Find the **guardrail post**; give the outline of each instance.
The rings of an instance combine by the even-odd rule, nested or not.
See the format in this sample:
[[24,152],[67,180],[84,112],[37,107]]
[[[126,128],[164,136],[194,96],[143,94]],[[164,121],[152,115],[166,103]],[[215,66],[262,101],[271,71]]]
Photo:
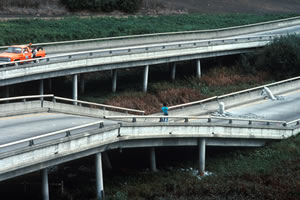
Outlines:
[[134,116],[132,119],[133,124],[135,121],[136,123],[136,118]]
[[33,146],[34,145],[34,141],[32,140],[29,141],[29,146]]
[[104,127],[104,123],[102,121],[99,126],[99,128],[103,128]]
[[211,118],[208,118],[208,122],[210,123],[211,122]]
[[251,125],[252,123],[251,119],[250,121],[249,119],[248,125]]
[[70,131],[66,131],[66,137],[67,137],[71,136],[71,132]]

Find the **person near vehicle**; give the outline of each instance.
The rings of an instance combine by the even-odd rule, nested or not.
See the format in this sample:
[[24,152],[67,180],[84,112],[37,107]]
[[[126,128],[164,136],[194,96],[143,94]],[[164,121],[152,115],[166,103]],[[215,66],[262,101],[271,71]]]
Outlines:
[[[166,103],[163,103],[162,109],[161,109],[164,115],[164,116],[168,116],[168,108]],[[163,121],[164,122],[168,122],[168,118],[167,117],[163,118],[162,122]]]

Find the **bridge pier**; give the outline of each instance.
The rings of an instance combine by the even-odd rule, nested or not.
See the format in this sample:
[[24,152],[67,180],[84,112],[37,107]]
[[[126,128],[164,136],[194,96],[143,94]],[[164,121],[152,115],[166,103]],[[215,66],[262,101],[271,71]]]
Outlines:
[[200,59],[197,59],[197,73],[196,74],[197,78],[201,78],[201,64]]
[[206,146],[206,139],[205,139],[201,138],[203,139],[198,139],[198,145],[199,161],[199,172],[200,176],[204,176],[205,168],[205,162]]
[[42,192],[43,200],[49,200],[49,193],[48,178],[48,169],[46,168],[42,170]]
[[85,83],[84,74],[80,74],[80,93],[83,94],[85,93]]
[[96,156],[96,188],[97,196],[97,200],[103,200],[104,198],[104,190],[103,179],[102,164],[101,153],[97,153]]
[[172,63],[171,70],[171,80],[174,81],[175,80],[176,70],[176,63]]
[[[73,100],[78,100],[78,86],[77,88],[78,84],[78,76],[79,75],[75,74],[73,76]],[[77,102],[72,103],[75,105],[77,105]]]
[[150,168],[152,172],[157,172],[156,164],[156,160],[155,149],[156,148],[152,147],[150,149]]
[[144,69],[144,73],[143,86],[143,92],[147,92],[148,78],[149,69],[149,65],[146,65]]
[[118,70],[114,69],[112,71],[112,92],[116,92],[117,82],[117,71]]
[[[44,95],[44,81],[42,78],[40,81],[40,95]],[[41,97],[40,99],[42,102],[43,98],[43,97]]]

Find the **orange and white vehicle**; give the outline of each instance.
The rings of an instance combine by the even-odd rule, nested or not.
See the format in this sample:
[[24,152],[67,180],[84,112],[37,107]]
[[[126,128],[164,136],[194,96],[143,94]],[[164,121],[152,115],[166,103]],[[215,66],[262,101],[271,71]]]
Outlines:
[[6,51],[0,54],[0,63],[7,62],[21,61],[36,58],[41,58],[46,56],[46,52],[41,47],[33,48],[32,49],[31,44],[27,45],[15,45],[8,47]]

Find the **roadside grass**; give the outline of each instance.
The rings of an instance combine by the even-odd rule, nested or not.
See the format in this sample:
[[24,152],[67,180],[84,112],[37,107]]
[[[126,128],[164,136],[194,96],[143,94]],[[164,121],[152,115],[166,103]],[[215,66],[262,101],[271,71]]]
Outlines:
[[274,20],[297,16],[296,14],[267,14],[263,15],[243,14],[185,14],[183,15],[159,16],[139,16],[117,17],[91,17],[89,18],[67,17],[63,19],[48,20],[36,19],[25,19],[4,21],[0,22],[0,46],[16,44],[37,43],[85,39],[110,37],[130,35],[134,35],[156,33],[184,31],[202,30],[222,28],[249,24]]

